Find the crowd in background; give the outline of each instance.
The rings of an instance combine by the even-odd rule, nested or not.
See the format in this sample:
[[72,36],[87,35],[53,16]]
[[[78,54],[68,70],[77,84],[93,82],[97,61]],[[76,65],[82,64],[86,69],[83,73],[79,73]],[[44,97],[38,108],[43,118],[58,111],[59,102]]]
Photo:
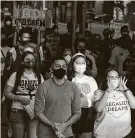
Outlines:
[[[103,38],[98,34],[93,34],[89,31],[85,31],[85,38],[80,32],[76,32],[76,39],[74,44],[75,52],[73,54],[72,43],[72,35],[73,27],[72,23],[67,23],[67,33],[62,35],[58,34],[58,27],[56,26],[53,27],[50,33],[54,35],[58,35],[59,38],[57,50],[57,56],[60,56],[57,59],[52,55],[47,43],[46,36],[47,32],[43,32],[38,28],[24,27],[20,26],[14,27],[12,25],[12,20],[9,16],[5,20],[4,25],[1,29],[1,94],[2,104],[10,104],[8,107],[7,113],[10,119],[9,119],[12,124],[13,138],[19,138],[20,136],[24,137],[25,126],[21,126],[21,132],[20,127],[16,125],[15,121],[18,116],[15,114],[16,110],[13,110],[19,107],[19,112],[23,109],[22,104],[24,106],[35,100],[36,90],[37,90],[36,112],[37,115],[40,111],[37,109],[40,105],[38,104],[45,99],[41,99],[40,91],[46,91],[41,89],[41,85],[38,90],[38,85],[43,82],[55,76],[58,77],[57,74],[63,73],[65,75],[65,79],[77,83],[89,83],[89,86],[85,85],[80,88],[89,93],[90,90],[94,96],[94,92],[98,89],[105,90],[106,88],[106,83],[105,79],[108,74],[106,74],[106,70],[111,69],[110,74],[113,72],[117,76],[121,76],[126,77],[127,81],[127,86],[135,96],[135,37],[131,38],[129,35],[129,28],[125,25],[121,27],[121,37],[113,40],[113,37],[115,30],[109,28],[103,29]],[[88,132],[93,132],[93,126],[95,130],[94,133],[96,138],[102,138],[102,135],[98,137],[102,128],[106,127],[103,125],[101,120],[97,120],[96,116],[96,112],[93,108],[93,102],[84,103],[82,102],[91,97],[84,93],[85,98],[81,95],[82,97],[81,102],[82,114],[80,120],[75,123],[72,128],[77,137],[90,137],[94,136]],[[36,127],[37,123],[35,119],[30,120],[28,116],[23,116],[23,119],[19,120],[28,124],[28,132],[27,134],[28,138],[36,138],[35,130],[34,125]],[[62,68],[66,70],[66,74],[62,69],[59,73],[54,71],[57,67],[57,65],[52,66],[56,62],[60,61],[65,60],[67,65],[64,64]],[[106,97],[101,91],[97,91],[94,101],[101,99],[102,104]],[[16,98],[12,94],[8,94],[11,90],[14,95],[19,87],[23,92],[23,96],[18,93]],[[101,109],[103,108],[101,103],[95,102],[95,106],[96,110],[102,113]],[[80,115],[80,110],[78,106],[74,102],[74,113]],[[132,137],[135,137],[134,131],[135,129],[135,120],[132,120],[132,129],[133,127]],[[79,80],[76,76],[81,72],[86,77]],[[120,138],[119,135],[111,136],[107,133],[105,138]],[[122,86],[125,88],[126,80],[122,79],[121,82]],[[13,99],[12,112],[11,111],[11,103],[6,99]],[[132,138],[129,136],[125,137],[131,132],[127,130],[127,134],[124,135],[123,138]],[[135,105],[131,98],[131,94],[127,96],[133,105]],[[27,82],[27,78],[35,81],[30,84]],[[71,133],[69,129],[65,134],[69,137]],[[62,112],[68,118],[64,107],[60,109],[65,111]],[[54,82],[47,82],[46,87],[50,84],[51,86]],[[74,68],[74,63],[77,67],[79,63],[83,66]],[[132,111],[131,117],[135,116],[135,111]],[[26,96],[31,96],[30,101],[27,100]],[[40,134],[39,138],[43,138],[44,133]],[[59,104],[53,103],[53,99],[51,99],[53,104],[56,104],[56,109]],[[63,90],[67,91],[67,87],[65,85]],[[51,113],[48,108],[48,118]],[[22,105],[18,104],[16,101],[20,101]],[[41,42],[37,47],[37,41]],[[88,134],[82,136],[85,131]],[[61,137],[61,134],[57,133],[58,137]],[[49,106],[51,110],[55,107]],[[98,116],[102,116],[104,114],[97,114]],[[43,117],[36,115],[41,119]],[[118,125],[117,127],[122,127],[122,125]],[[55,90],[51,87],[52,91]],[[95,125],[93,124],[96,119]],[[66,84],[70,87],[70,84]],[[109,129],[115,129],[114,127]],[[49,135],[49,129],[47,135]],[[107,123],[107,116],[106,118],[105,117]],[[109,121],[113,124],[114,122]],[[65,103],[69,104],[67,101]],[[62,79],[62,76],[59,78]],[[44,96],[44,93],[41,94]],[[43,131],[43,128],[40,129]],[[61,63],[57,63],[58,65]],[[98,124],[100,121],[100,125]],[[110,130],[107,131],[111,132]]]

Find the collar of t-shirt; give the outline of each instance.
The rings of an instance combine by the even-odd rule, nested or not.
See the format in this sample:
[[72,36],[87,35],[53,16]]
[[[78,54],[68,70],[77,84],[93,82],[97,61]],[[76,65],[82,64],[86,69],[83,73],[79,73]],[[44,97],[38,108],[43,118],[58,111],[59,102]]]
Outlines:
[[27,80],[28,79],[34,76],[34,75],[33,71],[31,74],[27,74],[25,71],[23,74],[23,78],[24,76]]

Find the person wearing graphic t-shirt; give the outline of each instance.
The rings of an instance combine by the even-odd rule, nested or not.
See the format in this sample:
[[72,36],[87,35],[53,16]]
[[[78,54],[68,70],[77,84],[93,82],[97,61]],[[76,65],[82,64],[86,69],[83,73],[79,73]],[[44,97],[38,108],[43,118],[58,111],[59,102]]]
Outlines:
[[36,133],[37,121],[34,116],[34,106],[36,90],[37,89],[39,84],[44,81],[42,76],[40,74],[36,69],[36,64],[35,55],[31,52],[24,52],[22,56],[22,62],[20,67],[18,71],[12,74],[7,82],[4,93],[5,97],[12,101],[12,103],[10,111],[10,120],[11,126],[13,133],[13,138],[24,138],[25,132],[26,129],[27,133],[28,138],[37,138]]
[[80,98],[80,96],[74,83],[68,81],[65,77],[67,70],[67,64],[64,58],[58,57],[53,61],[51,68],[53,75],[53,77],[47,80],[43,83],[41,84],[37,90],[35,100],[35,113],[39,121],[37,130],[37,134],[39,138],[72,138],[73,136],[72,130],[71,127],[73,123],[77,121],[80,117],[81,113]]
[[131,108],[134,109],[135,109],[135,97],[132,93],[127,87],[126,85],[127,81],[125,78],[120,77],[118,71],[114,70],[115,69],[111,69],[106,71],[106,86],[103,91],[101,90],[99,90],[95,91],[94,96],[94,106],[97,112],[97,117],[94,126],[94,134],[95,138],[131,138]]
[[92,109],[93,101],[94,91],[98,89],[97,84],[94,78],[90,76],[87,76],[87,69],[86,58],[83,54],[79,53],[76,53],[72,58],[69,65],[69,71],[67,77],[70,77],[67,79],[69,79],[76,84],[78,91],[79,95],[80,93],[81,104],[82,114],[80,120],[75,123],[72,128],[76,138],[84,138],[82,137],[88,138],[86,137],[90,138],[92,137],[93,125],[94,125],[93,112],[93,107]]

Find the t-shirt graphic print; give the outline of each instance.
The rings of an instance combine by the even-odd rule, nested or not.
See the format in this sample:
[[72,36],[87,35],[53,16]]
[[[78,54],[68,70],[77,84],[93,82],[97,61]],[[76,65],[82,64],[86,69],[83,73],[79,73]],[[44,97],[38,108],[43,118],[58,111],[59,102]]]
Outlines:
[[109,97],[107,103],[106,109],[110,115],[111,115],[115,118],[119,118],[120,117],[124,114],[126,113],[129,108],[128,100],[125,98],[127,97],[121,96],[116,98],[114,97]]
[[77,76],[72,79],[72,83],[73,81],[77,87],[78,92],[79,92],[81,97],[86,97],[88,102],[88,104],[81,107],[84,107],[82,108],[91,107],[93,103],[94,90],[95,92],[98,88],[97,84],[94,78],[89,76],[84,75],[82,78],[77,77]]
[[[100,112],[97,113],[97,117],[94,126],[94,134],[96,138],[117,138],[124,137],[130,133],[131,129],[131,112],[128,99],[127,98],[125,94],[122,90],[116,90],[118,91],[114,91],[110,93],[109,93],[106,105],[104,109],[104,111]],[[96,101],[100,99],[103,96],[104,92],[100,90],[97,90],[94,94],[94,101]]]
[[[31,100],[35,100],[35,96],[36,92],[37,89],[39,84],[38,85],[38,80],[34,73],[33,73],[29,75],[24,72],[21,78],[20,83],[18,87],[18,89],[16,93],[16,95],[21,95],[19,96],[27,98]],[[7,83],[9,85],[13,87],[14,87],[16,79],[16,72],[14,72],[10,77]],[[12,108],[23,109],[24,109],[23,104],[22,106],[21,102],[17,101],[13,101],[12,106]],[[41,77],[41,84],[44,80],[43,77]]]

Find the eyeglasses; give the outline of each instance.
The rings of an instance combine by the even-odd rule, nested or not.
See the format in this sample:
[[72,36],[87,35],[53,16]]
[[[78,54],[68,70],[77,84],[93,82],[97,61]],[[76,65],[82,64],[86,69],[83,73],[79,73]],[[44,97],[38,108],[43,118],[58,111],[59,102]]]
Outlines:
[[117,76],[109,76],[106,78],[113,79],[119,79],[121,77]]

